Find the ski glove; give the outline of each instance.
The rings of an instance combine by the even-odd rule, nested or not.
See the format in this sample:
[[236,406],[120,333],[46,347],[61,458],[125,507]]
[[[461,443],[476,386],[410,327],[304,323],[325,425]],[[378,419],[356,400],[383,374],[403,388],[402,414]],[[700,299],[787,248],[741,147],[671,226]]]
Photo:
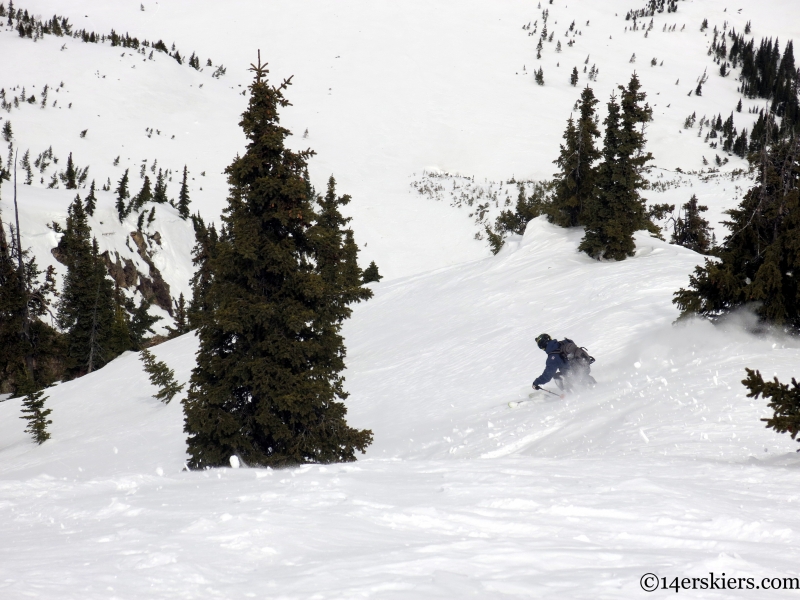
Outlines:
[[532,386],[534,390],[541,390],[541,387],[535,384],[532,385],[534,386]]

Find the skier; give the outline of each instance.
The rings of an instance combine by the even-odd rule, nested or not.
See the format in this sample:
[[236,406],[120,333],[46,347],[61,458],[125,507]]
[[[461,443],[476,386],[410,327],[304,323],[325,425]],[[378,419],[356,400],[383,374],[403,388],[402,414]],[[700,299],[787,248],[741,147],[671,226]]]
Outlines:
[[542,385],[554,380],[559,389],[563,391],[570,391],[577,386],[593,386],[596,382],[590,374],[590,366],[595,360],[584,348],[580,348],[571,340],[566,338],[561,341],[553,340],[550,335],[543,333],[536,338],[537,346],[548,354],[545,368],[542,374],[533,382],[532,387],[536,390],[540,390]]

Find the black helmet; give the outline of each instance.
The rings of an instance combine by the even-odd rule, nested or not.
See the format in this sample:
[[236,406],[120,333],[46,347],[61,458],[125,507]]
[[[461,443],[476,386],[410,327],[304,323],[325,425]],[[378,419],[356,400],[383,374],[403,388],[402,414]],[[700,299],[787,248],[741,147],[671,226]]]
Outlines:
[[549,342],[552,340],[551,336],[546,333],[542,333],[534,339],[540,349],[544,350]]

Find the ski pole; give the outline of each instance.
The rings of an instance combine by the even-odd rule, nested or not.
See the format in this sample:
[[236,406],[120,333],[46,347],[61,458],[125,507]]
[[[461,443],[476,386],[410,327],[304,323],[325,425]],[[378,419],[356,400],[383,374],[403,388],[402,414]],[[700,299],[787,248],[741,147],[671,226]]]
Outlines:
[[552,395],[554,395],[562,399],[565,397],[563,394],[558,394],[544,388],[540,387],[538,389],[542,391],[544,391]]

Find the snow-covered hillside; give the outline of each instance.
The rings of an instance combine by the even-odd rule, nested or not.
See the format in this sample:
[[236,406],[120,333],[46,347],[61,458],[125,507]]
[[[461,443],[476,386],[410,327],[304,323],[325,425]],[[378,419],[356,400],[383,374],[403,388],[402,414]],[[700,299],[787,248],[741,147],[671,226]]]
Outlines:
[[[359,308],[347,326],[350,424],[374,429],[375,443],[358,463],[278,471],[251,469],[185,472],[181,406],[157,403],[135,353],[122,356],[100,371],[49,390],[53,439],[36,448],[23,433],[16,399],[0,403],[0,437],[3,441],[0,492],[1,582],[8,597],[152,598],[197,597],[394,597],[401,598],[510,597],[630,598],[639,592],[640,575],[699,576],[722,571],[744,577],[797,576],[798,458],[793,441],[764,428],[758,419],[768,414],[763,402],[746,398],[740,382],[746,365],[787,378],[800,361],[798,340],[746,335],[735,323],[719,329],[701,321],[674,328],[670,294],[699,259],[693,252],[640,236],[637,257],[621,263],[598,264],[575,252],[579,236],[538,220],[531,223],[525,237],[511,240],[498,256],[376,286],[376,297]],[[596,355],[597,388],[559,401],[508,407],[508,401],[526,398],[529,382],[545,361],[531,339],[542,330],[573,337]],[[196,343],[191,333],[153,349],[184,381],[188,378]],[[698,597],[737,597],[723,593]]]
[[[246,468],[187,472],[181,395],[167,406],[156,401],[137,354],[127,352],[99,371],[48,389],[52,438],[39,447],[29,441],[16,399],[0,402],[0,598],[78,598],[632,598],[641,595],[640,577],[705,577],[800,578],[798,443],[763,427],[767,402],[745,397],[744,367],[786,380],[800,375],[800,341],[775,332],[757,336],[744,332],[745,312],[719,327],[700,320],[673,325],[678,314],[670,299],[704,257],[639,232],[635,257],[622,262],[595,262],[576,251],[582,232],[557,228],[538,218],[492,257],[470,204],[452,205],[462,191],[498,194],[487,220],[517,196],[510,179],[533,182],[551,177],[563,129],[585,79],[583,65],[600,69],[592,86],[601,103],[636,70],[654,110],[647,146],[655,157],[649,201],[679,204],[696,193],[714,226],[750,185],[736,156],[713,174],[701,162],[717,153],[683,122],[689,114],[727,116],[737,103],[735,74],[723,79],[707,52],[709,37],[699,23],[741,31],[750,20],[753,35],[800,39],[800,5],[782,0],[737,6],[723,0],[679,1],[677,13],[656,14],[652,30],[629,31],[626,11],[644,7],[637,0],[460,2],[201,2],[79,1],[31,0],[23,5],[35,15],[65,14],[78,27],[106,33],[114,29],[198,53],[202,72],[156,52],[153,60],[129,50],[50,36],[35,42],[0,27],[1,88],[38,97],[0,115],[13,123],[16,147],[35,157],[50,146],[61,161],[18,189],[23,240],[47,266],[58,237],[46,224],[62,220],[76,191],[45,188],[69,155],[101,185],[130,169],[134,193],[154,164],[173,171],[168,195],[176,197],[183,164],[190,169],[192,207],[208,221],[217,220],[227,192],[223,169],[244,146],[238,123],[257,48],[269,63],[273,80],[295,75],[282,121],[294,132],[291,147],[316,149],[309,174],[320,191],[331,172],[353,201],[348,205],[364,265],[374,259],[386,277],[345,325],[349,425],[374,430],[375,442],[357,463],[281,470]],[[586,345],[596,358],[597,387],[554,402],[526,400],[545,357],[532,340],[542,331]],[[175,296],[188,293],[192,228],[171,206],[158,204],[147,251]],[[149,269],[130,234],[136,229],[135,216],[119,224],[111,191],[98,193],[98,209],[90,223],[101,249]],[[196,338],[190,333],[152,348],[183,384],[193,368]],[[683,590],[694,598],[784,597],[792,592]],[[537,36],[527,35],[546,8],[553,37],[536,60]],[[737,127],[751,127],[754,99],[735,118]],[[701,97],[687,95],[706,68],[710,74]],[[419,193],[426,180],[444,182],[440,193]],[[9,216],[11,187],[4,183],[0,208]],[[542,65],[546,85],[536,86],[532,71]],[[573,65],[581,71],[578,88],[568,84]],[[46,109],[39,105],[44,84],[50,87]],[[220,64],[228,69],[220,79],[210,75]]]
[[[633,31],[624,14],[645,4],[620,0],[600,4],[582,1],[474,3],[405,2],[376,5],[362,1],[289,3],[237,2],[223,10],[211,2],[144,3],[129,1],[64,3],[32,0],[24,5],[34,15],[66,14],[75,27],[107,34],[113,29],[153,40],[173,41],[184,55],[195,51],[203,63],[201,73],[156,51],[152,60],[131,50],[49,36],[34,43],[7,26],[0,34],[4,54],[15,57],[0,74],[0,87],[37,95],[46,83],[58,107],[23,104],[9,114],[20,150],[30,149],[33,157],[50,146],[63,161],[71,151],[79,166],[90,166],[90,177],[115,185],[126,167],[137,175],[144,160],[179,173],[185,163],[190,169],[192,206],[208,220],[217,220],[227,193],[223,169],[244,144],[237,122],[247,100],[241,93],[252,78],[248,70],[260,48],[275,81],[294,75],[283,122],[293,131],[292,147],[315,149],[310,175],[319,190],[333,173],[341,190],[355,197],[350,207],[365,264],[374,259],[387,277],[395,278],[488,255],[487,241],[473,239],[476,230],[468,211],[457,211],[420,196],[409,184],[427,170],[455,173],[481,181],[536,180],[551,178],[563,129],[583,85],[591,85],[600,101],[601,119],[606,99],[636,71],[655,113],[647,132],[658,179],[683,180],[669,195],[649,192],[651,202],[685,203],[699,184],[713,226],[735,199],[728,179],[706,187],[694,176],[678,177],[674,170],[699,171],[719,153],[683,125],[687,115],[727,117],[739,99],[735,74],[723,79],[707,53],[712,27],[741,30],[751,20],[753,36],[792,39],[799,11],[795,3],[772,0],[767,10],[734,6],[725,1],[679,2],[677,13],[656,13],[652,30]],[[537,35],[521,28],[537,21],[541,33],[543,9],[549,10],[548,27],[554,36],[536,60]],[[733,113],[737,128],[750,127],[755,116],[746,112],[764,102],[745,99],[743,113]],[[688,95],[706,69],[710,75],[702,96]],[[547,85],[536,86],[532,73],[541,65]],[[740,158],[730,157],[724,172],[745,166]],[[580,69],[578,87],[568,84],[573,65]],[[589,81],[582,67],[598,67],[596,81]],[[218,79],[210,75],[222,64],[228,72]],[[177,195],[177,177],[173,176],[170,193]],[[700,31],[702,19],[708,19],[710,30]],[[170,285],[184,286],[175,276]],[[134,192],[142,184],[134,177]]]

